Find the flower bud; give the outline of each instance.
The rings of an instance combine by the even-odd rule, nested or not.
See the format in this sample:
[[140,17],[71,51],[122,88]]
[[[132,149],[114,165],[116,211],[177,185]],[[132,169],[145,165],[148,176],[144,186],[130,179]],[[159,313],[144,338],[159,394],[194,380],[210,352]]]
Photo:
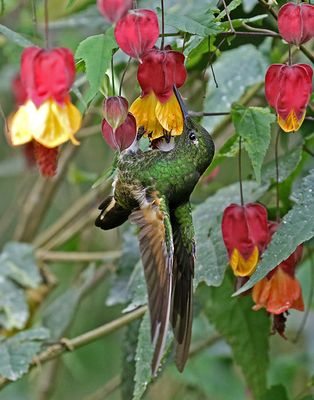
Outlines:
[[135,139],[137,134],[136,126],[136,122],[134,116],[130,113],[128,113],[127,117],[123,123],[114,131],[105,118],[102,123],[102,133],[105,140],[109,146],[113,149],[117,149],[121,152],[131,146]]
[[103,111],[105,119],[114,131],[127,119],[129,105],[127,100],[123,97],[119,96],[113,96],[108,98],[104,102]]
[[224,210],[222,221],[222,231],[223,239],[229,255],[229,262],[236,276],[248,276],[253,273],[259,260],[260,254],[264,251],[269,239],[269,235],[267,221],[267,210],[260,204],[249,203],[243,206],[235,204],[232,204]]
[[302,124],[305,116],[306,110],[312,91],[312,81],[313,71],[310,65],[306,64],[296,64],[291,66],[283,64],[273,64],[267,70],[265,78],[265,94],[269,105],[275,109],[277,114],[278,123],[285,132],[297,131]]
[[280,9],[278,15],[278,26],[279,32],[282,37],[286,42],[294,44],[299,45],[306,42],[311,39],[314,35],[314,5],[302,3],[296,4],[290,2],[283,5]]
[[29,47],[23,51],[21,59],[21,79],[25,88],[27,95],[34,103],[38,107],[46,100],[51,99],[55,100],[58,104],[63,104],[68,97],[68,93],[74,81],[75,73],[75,66],[73,54],[69,49],[63,48],[57,48],[49,50],[36,47]]
[[157,15],[154,11],[143,9],[136,9],[128,12],[129,13],[119,20],[115,28],[115,38],[120,48],[131,57],[139,59],[143,54],[154,46],[159,36],[159,28]]
[[132,5],[132,0],[97,0],[97,4],[99,12],[109,21],[113,23],[115,23],[125,15],[126,15],[129,9],[131,9]]

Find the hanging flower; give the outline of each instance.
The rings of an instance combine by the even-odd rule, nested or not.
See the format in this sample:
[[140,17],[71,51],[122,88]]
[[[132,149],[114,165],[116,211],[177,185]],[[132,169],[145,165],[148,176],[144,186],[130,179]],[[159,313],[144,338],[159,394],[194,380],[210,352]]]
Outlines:
[[267,211],[263,205],[250,203],[243,206],[235,204],[229,205],[224,211],[222,221],[222,233],[224,242],[228,252],[230,265],[235,275],[241,277],[250,276],[255,270],[261,254],[264,250],[269,240],[269,235],[267,223]]
[[157,15],[154,11],[143,9],[134,9],[136,10],[131,10],[122,18],[117,22],[114,33],[116,40],[120,48],[128,55],[134,58],[140,59],[144,53],[151,49],[155,44],[159,36],[159,28]]
[[271,107],[275,109],[277,113],[277,121],[281,128],[286,132],[297,131],[302,124],[305,117],[307,107],[312,91],[312,81],[313,71],[310,65],[306,64],[296,64],[291,66],[282,64],[273,64],[267,70],[265,78],[265,92],[266,98]]
[[110,22],[115,23],[125,15],[126,15],[128,11],[132,6],[133,0],[97,0],[97,4],[99,12]]
[[184,84],[187,75],[184,63],[184,55],[168,47],[164,50],[152,49],[143,56],[142,61],[138,69],[137,77],[142,90],[141,96],[135,100],[131,106],[130,111],[135,117],[138,127],[143,127],[146,134],[152,139],[156,139],[163,136],[168,132],[171,136],[180,135],[183,131],[183,118],[181,109],[173,90],[174,85],[178,88]]
[[278,26],[279,32],[282,37],[286,42],[294,44],[298,46],[299,45],[306,42],[314,37],[314,6],[310,4],[303,3],[297,4],[289,2],[283,5],[280,9],[278,15]]
[[104,102],[103,110],[104,112],[104,118],[102,124],[102,134],[108,145],[112,148],[122,151],[129,147],[134,141],[137,134],[135,117],[132,114],[128,112],[129,105],[127,100],[123,97],[119,96],[114,96],[107,98]]
[[73,55],[68,49],[58,48],[50,50],[42,49],[35,47],[30,47],[23,51],[21,62],[21,79],[26,92],[26,99],[9,121],[9,130],[10,140],[13,146],[24,144],[34,140],[47,148],[53,148],[57,147],[70,139],[75,144],[79,144],[74,135],[80,127],[81,123],[81,115],[79,111],[70,101],[69,92],[74,80],[75,70]]
[[[295,277],[295,271],[298,264],[302,257],[303,246],[299,245],[295,251],[285,260],[281,263],[264,278],[254,286],[252,294],[253,299],[256,304],[253,308],[255,310],[265,308],[269,313],[277,315],[281,314],[290,309],[295,309],[301,311],[305,310],[304,309],[301,286],[297,279]],[[270,237],[275,231],[278,225],[275,223],[270,223]]]

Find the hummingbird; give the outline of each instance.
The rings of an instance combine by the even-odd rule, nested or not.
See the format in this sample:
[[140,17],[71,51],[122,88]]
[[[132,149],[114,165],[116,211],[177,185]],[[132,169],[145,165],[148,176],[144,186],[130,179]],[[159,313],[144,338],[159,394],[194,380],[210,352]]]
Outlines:
[[175,340],[175,360],[178,370],[182,372],[187,361],[191,339],[193,304],[193,282],[195,258],[195,238],[191,211],[190,196],[200,178],[212,161],[215,149],[211,136],[204,128],[191,119],[179,92],[174,85],[174,90],[183,115],[184,127],[182,134],[175,138],[175,145],[169,152],[157,148],[141,152],[138,146],[133,146],[121,152],[117,164],[117,174],[113,186],[113,194],[105,199],[99,207],[101,211],[95,222],[96,226],[104,230],[114,229],[128,220],[137,225],[140,251],[148,293],[148,304],[151,326],[151,338],[154,349],[151,367],[154,377],[159,367],[164,350],[169,323],[171,322]]

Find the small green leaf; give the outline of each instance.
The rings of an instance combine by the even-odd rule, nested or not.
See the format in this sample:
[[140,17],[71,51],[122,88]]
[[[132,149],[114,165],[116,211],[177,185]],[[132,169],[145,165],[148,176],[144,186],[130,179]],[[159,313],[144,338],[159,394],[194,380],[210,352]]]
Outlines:
[[49,338],[49,331],[44,328],[36,328],[19,333],[7,339],[0,340],[0,376],[8,379],[14,381],[18,379],[29,370],[29,367],[33,359],[36,355],[41,350],[42,344],[45,341]]
[[297,246],[314,237],[314,224],[310,222],[313,221],[314,209],[314,168],[303,180],[300,191],[299,190],[291,196],[296,202],[292,209],[285,215],[263,256],[262,260],[258,266],[255,272],[244,286],[233,295],[237,295],[251,288],[260,280],[264,277],[279,264],[290,256],[295,250]]
[[289,398],[286,390],[284,386],[282,385],[274,385],[267,390],[267,392],[262,395],[259,399],[260,400],[268,400],[272,399],[277,400],[289,400]]
[[[229,13],[238,7],[242,4],[242,0],[233,0],[228,4],[227,9]],[[218,20],[222,19],[223,18],[226,16],[226,11],[225,9],[215,18]]]
[[0,276],[0,327],[3,327],[9,330],[14,328],[21,329],[25,326],[29,316],[29,312],[24,290],[11,281],[4,279]]
[[250,295],[234,298],[230,297],[234,289],[234,277],[230,271],[226,275],[223,284],[217,288],[203,288],[199,291],[201,304],[204,304],[204,309],[209,319],[215,326],[218,332],[222,334],[232,349],[235,361],[241,368],[246,379],[248,385],[256,398],[266,391],[266,375],[269,362],[268,351],[269,331],[270,327],[268,314],[263,310],[256,312],[252,310],[253,302]]
[[270,143],[271,125],[275,121],[275,117],[268,108],[254,107],[245,107],[239,104],[235,104],[232,109],[232,117],[236,132],[243,140],[244,146],[248,154],[252,164],[256,179],[259,183],[261,180],[261,169],[263,161]]
[[25,38],[23,36],[16,32],[12,30],[1,24],[0,25],[0,34],[4,35],[6,38],[12,42],[13,42],[22,47],[27,48],[25,47],[35,46],[32,42]]
[[83,40],[79,45],[76,51],[75,56],[76,59],[83,59],[85,63],[87,79],[90,85],[90,88],[86,97],[86,101],[88,102],[92,100],[102,86],[105,78],[105,74],[110,65],[110,63],[113,51],[118,48],[113,32],[113,28],[109,28],[104,34],[91,36]]

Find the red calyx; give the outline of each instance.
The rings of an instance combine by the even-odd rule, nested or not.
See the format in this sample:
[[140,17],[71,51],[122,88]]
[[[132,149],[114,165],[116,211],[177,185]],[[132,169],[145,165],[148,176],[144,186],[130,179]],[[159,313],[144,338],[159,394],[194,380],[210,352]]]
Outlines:
[[133,1],[131,0],[97,0],[97,4],[99,12],[109,21],[113,23],[117,22],[120,19],[125,15],[126,15],[129,9],[131,9]]
[[113,149],[117,149],[121,152],[131,146],[135,139],[137,134],[136,125],[136,121],[134,117],[131,113],[128,113],[127,117],[123,123],[114,131],[105,118],[102,123],[102,133],[105,140],[109,146]]
[[128,110],[129,106],[128,101],[124,97],[120,96],[113,96],[107,98],[104,102],[103,109],[104,117],[110,126],[115,130],[126,120],[128,114]]

